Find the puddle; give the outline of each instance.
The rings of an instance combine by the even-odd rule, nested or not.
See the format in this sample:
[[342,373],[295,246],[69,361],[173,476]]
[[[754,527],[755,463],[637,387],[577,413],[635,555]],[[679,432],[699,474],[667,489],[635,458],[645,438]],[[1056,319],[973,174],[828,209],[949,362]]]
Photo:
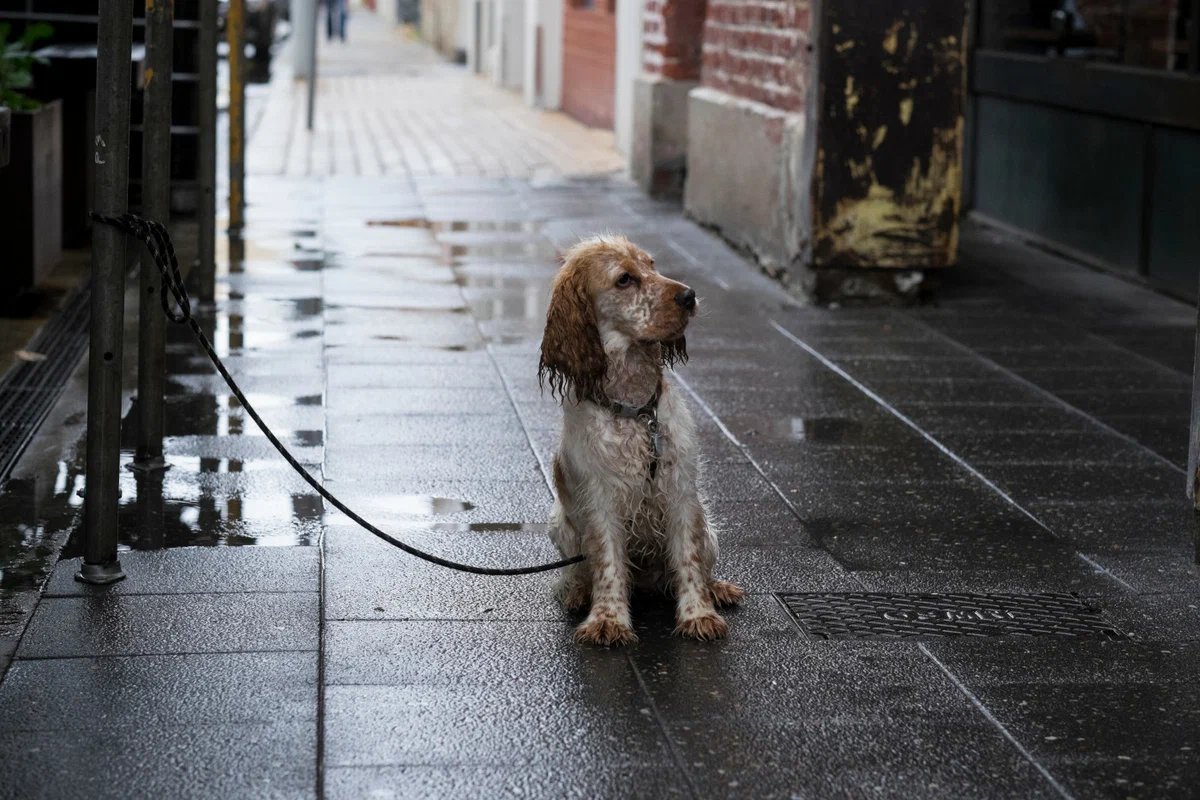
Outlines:
[[[480,350],[484,348],[484,344],[461,344],[439,345],[405,336],[381,334],[371,336],[372,340],[392,342],[401,342],[412,343],[414,347],[426,350],[431,350],[443,352],[471,352]],[[338,346],[331,346],[332,350]]]
[[44,479],[9,479],[0,491],[0,634],[10,633],[10,627],[19,625],[35,602],[40,588],[59,558],[59,551],[69,537],[79,515],[81,501],[74,493],[83,485],[82,465],[61,461],[57,465],[57,473]]
[[324,445],[324,431],[320,430],[296,430],[291,435],[291,443],[303,447],[319,447]]
[[548,534],[551,527],[548,523],[528,523],[486,522],[484,523],[438,523],[428,526],[428,529],[441,532],[474,533],[519,532]]
[[[450,514],[473,510],[476,506],[468,501],[428,495],[393,495],[395,496],[370,498],[361,503],[365,510],[374,510],[378,512],[414,516],[428,516]],[[330,489],[336,494],[338,488],[331,485]],[[355,508],[355,503],[351,501],[348,505]],[[370,516],[364,512],[364,516]]]
[[554,253],[545,242],[533,241],[521,241],[517,242],[491,242],[475,244],[442,244],[443,263],[450,265],[460,264],[463,257],[469,256],[480,259],[527,259],[550,262],[554,258]]
[[522,321],[534,323],[540,332],[545,320],[547,301],[540,292],[531,292],[523,294],[498,292],[489,296],[475,297],[469,301],[470,308],[476,318],[481,321],[497,320]]
[[369,220],[366,224],[371,227],[391,227],[432,230],[436,233],[441,232],[502,232],[506,233],[537,232],[541,227],[541,222],[521,221],[465,221],[461,220],[435,221],[419,217],[407,217],[403,218]]
[[812,442],[820,444],[846,444],[858,441],[862,438],[863,428],[860,422],[844,418],[828,417],[807,418],[797,417],[780,418],[749,421],[743,426],[738,426],[739,432],[748,437],[757,437]]
[[305,259],[289,259],[287,262],[294,270],[304,272],[319,271],[325,266],[325,262],[323,258],[307,258]]
[[376,220],[368,220],[366,224],[371,227],[394,227],[405,228],[428,229],[431,227],[430,221],[424,218],[412,217],[407,218]]

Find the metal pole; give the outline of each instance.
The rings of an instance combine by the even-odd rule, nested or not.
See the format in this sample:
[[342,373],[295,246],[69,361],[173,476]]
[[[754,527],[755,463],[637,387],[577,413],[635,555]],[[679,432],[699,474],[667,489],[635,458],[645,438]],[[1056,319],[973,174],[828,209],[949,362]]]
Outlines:
[[196,287],[198,299],[203,302],[213,302],[215,292],[216,240],[216,138],[217,36],[217,3],[213,0],[201,0],[199,5],[198,60],[198,155],[197,159],[198,181],[198,257]]
[[[85,542],[83,564],[76,578],[85,583],[110,584],[125,577],[117,557],[123,312],[126,254],[126,235],[112,226],[96,225],[93,232],[93,250],[87,422],[87,470],[85,498]],[[94,208],[98,213],[116,216],[127,211],[132,19],[133,5],[125,0],[100,0],[99,8],[94,153],[95,177]]]
[[[142,204],[146,216],[168,226],[170,216],[171,114],[174,0],[145,0],[146,62],[144,72],[142,139],[143,147],[142,176]],[[160,308],[161,277],[149,254],[143,251],[140,273],[137,393],[138,419],[137,447],[132,468],[139,470],[161,470],[167,467],[163,457],[165,370],[165,333],[166,319]]]
[[245,19],[245,0],[230,0],[227,17],[228,62],[229,66],[229,108],[228,112],[229,130],[229,233],[231,240],[239,242],[244,224],[244,215],[245,97],[244,31]]

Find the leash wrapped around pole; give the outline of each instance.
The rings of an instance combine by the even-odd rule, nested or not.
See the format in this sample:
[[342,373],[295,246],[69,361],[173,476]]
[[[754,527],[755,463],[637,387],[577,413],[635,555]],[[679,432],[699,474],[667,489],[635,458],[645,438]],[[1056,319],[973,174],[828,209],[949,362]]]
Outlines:
[[353,511],[317,481],[289,451],[264,422],[223,364],[211,343],[192,315],[191,303],[181,276],[175,251],[168,232],[161,223],[129,214],[114,217],[92,213],[91,218],[95,221],[118,229],[136,238],[146,246],[162,276],[161,302],[164,313],[174,323],[187,325],[210,360],[246,412],[289,465],[324,499],[370,533],[410,555],[436,565],[463,572],[482,575],[523,575],[555,570],[583,561],[583,555],[538,565],[509,568],[482,567],[454,562],[423,551],[388,534]]

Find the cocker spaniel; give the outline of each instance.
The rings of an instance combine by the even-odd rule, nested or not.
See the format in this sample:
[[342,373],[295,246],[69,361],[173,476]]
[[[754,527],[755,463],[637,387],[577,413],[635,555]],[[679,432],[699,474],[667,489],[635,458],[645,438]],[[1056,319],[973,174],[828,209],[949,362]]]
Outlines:
[[550,538],[565,557],[583,552],[587,559],[564,570],[559,588],[560,599],[570,611],[589,610],[573,636],[577,642],[604,645],[626,644],[636,640],[630,617],[630,594],[633,589],[659,589],[674,593],[678,634],[702,640],[724,638],[729,626],[715,608],[739,603],[745,595],[741,587],[712,577],[719,547],[699,494],[698,441],[690,411],[664,377],[664,369],[687,359],[684,330],[698,309],[693,289],[656,273],[652,257],[622,236],[596,236],[571,247],[555,279],[541,349],[539,377],[563,403],[563,431],[553,470],[556,495]]

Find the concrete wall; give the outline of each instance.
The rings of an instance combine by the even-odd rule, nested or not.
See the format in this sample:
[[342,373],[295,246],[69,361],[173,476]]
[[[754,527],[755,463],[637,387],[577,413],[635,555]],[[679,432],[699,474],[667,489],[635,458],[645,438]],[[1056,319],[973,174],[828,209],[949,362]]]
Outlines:
[[464,0],[462,11],[465,16],[467,36],[467,65],[472,71],[482,75],[497,76],[500,48],[498,44],[499,6],[500,0]]
[[692,91],[688,105],[685,207],[697,219],[718,229],[730,241],[753,252],[767,270],[781,275],[802,259],[808,244],[808,188],[812,162],[803,134],[812,128],[803,112],[809,104],[811,10],[809,0],[709,0],[703,36],[702,86]]
[[[523,96],[527,105],[553,110],[560,108],[562,91],[563,25],[562,0],[525,0],[524,28],[525,32]],[[541,28],[542,44],[539,82],[538,67],[537,30]]]
[[769,273],[780,274],[794,263],[805,245],[806,225],[805,215],[807,183],[799,154],[804,148],[805,118],[800,114],[787,112],[706,87],[698,87],[688,94],[687,178],[684,198],[687,211],[700,221],[718,228],[727,239],[752,252]]
[[701,69],[702,37],[707,7],[705,0],[646,0],[642,15],[641,73],[634,81],[631,128],[632,139],[627,150],[631,174],[644,190],[655,195],[677,196],[681,193],[686,169],[688,114],[687,93],[697,85]]
[[614,136],[617,150],[626,155],[630,155],[634,132],[634,109],[635,81],[641,70],[642,59],[643,3],[631,0],[616,3],[616,64],[614,110]]
[[495,25],[496,25],[493,81],[504,88],[521,90],[524,80],[524,68],[527,30],[524,22],[525,12],[525,0],[494,0]]
[[421,0],[421,11],[420,30],[422,38],[433,46],[440,54],[450,59],[455,59],[465,54],[465,42],[461,34],[462,26],[461,14],[463,3],[459,0]]
[[655,196],[678,197],[683,191],[688,145],[688,124],[689,92],[698,85],[695,81],[671,80],[658,75],[644,73],[634,80],[632,134],[629,152],[630,174],[643,190]]

